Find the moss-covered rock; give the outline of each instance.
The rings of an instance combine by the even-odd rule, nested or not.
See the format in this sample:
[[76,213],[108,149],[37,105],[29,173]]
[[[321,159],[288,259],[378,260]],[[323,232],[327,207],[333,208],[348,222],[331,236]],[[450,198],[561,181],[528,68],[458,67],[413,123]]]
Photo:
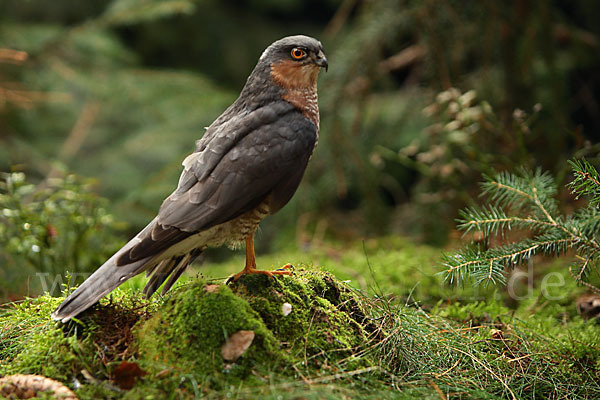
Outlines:
[[[293,376],[296,370],[330,368],[342,359],[348,359],[347,363],[364,364],[364,358],[360,362],[352,359],[352,354],[366,342],[367,335],[361,323],[364,318],[357,295],[327,273],[301,269],[294,276],[273,278],[263,275],[244,276],[231,286],[207,284],[201,280],[180,287],[149,320],[140,323],[136,329],[138,359],[142,368],[152,373],[148,376],[165,376],[165,388],[176,390],[174,385],[191,377],[204,388],[217,389],[234,384],[243,378],[248,380],[276,369],[280,374]],[[234,361],[224,359],[221,350],[231,335],[241,331],[254,331],[254,339],[248,349]]]
[[[247,301],[259,314],[266,325],[279,341],[281,347],[292,360],[312,363],[312,367],[319,367],[324,363],[345,359],[365,343],[367,336],[363,324],[365,317],[357,295],[330,274],[319,271],[302,269],[292,278],[285,277],[274,281],[263,275],[245,276],[232,289],[236,294]],[[290,311],[287,316],[284,312],[284,303]]]
[[[166,301],[155,315],[136,329],[139,359],[143,367],[155,372],[166,371],[183,376],[190,373],[206,383],[217,384],[226,376],[239,378],[247,376],[254,365],[269,362],[277,357],[279,345],[260,317],[245,300],[237,296],[226,285],[215,287],[201,280],[182,287]],[[221,348],[232,334],[242,330],[254,332],[255,336],[250,347],[233,363],[226,362],[221,355]]]
[[[334,373],[343,368],[357,368],[368,366],[368,359],[353,357],[368,340],[366,319],[360,296],[328,273],[301,268],[294,275],[271,278],[261,274],[245,276],[229,286],[209,284],[202,280],[183,284],[162,299],[149,302],[130,292],[118,290],[108,299],[67,324],[61,324],[50,319],[50,313],[61,300],[44,296],[14,306],[0,317],[8,322],[2,333],[0,351],[0,375],[17,374],[39,374],[76,386],[78,395],[84,398],[110,397],[147,398],[194,395],[200,390],[225,390],[243,380],[245,384],[260,383],[263,377],[275,375],[292,380],[298,373],[310,375]],[[140,367],[142,371],[133,377],[138,382],[131,391],[119,392],[120,364],[125,361]],[[241,331],[252,336],[248,347],[240,349],[226,360],[222,354],[223,347],[233,335]]]

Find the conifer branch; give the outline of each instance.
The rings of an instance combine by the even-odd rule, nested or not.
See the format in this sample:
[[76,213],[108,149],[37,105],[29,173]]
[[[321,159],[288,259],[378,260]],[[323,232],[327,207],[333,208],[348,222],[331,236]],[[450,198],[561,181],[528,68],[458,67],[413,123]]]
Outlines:
[[[586,195],[590,196],[589,206],[568,217],[560,216],[555,198],[557,188],[551,176],[538,170],[534,172],[521,171],[517,174],[502,172],[486,178],[481,191],[489,197],[491,204],[478,207],[471,207],[461,211],[457,227],[466,233],[476,231],[483,233],[486,243],[494,236],[502,236],[516,229],[528,232],[534,237],[519,240],[505,245],[484,250],[474,246],[467,247],[454,254],[444,254],[443,264],[447,280],[451,282],[472,279],[477,284],[484,282],[504,282],[507,271],[541,253],[559,256],[571,249],[575,250],[581,263],[579,271],[576,275],[570,267],[569,271],[577,282],[583,283],[588,276],[587,271],[600,255],[600,245],[597,238],[600,233],[600,210],[597,206],[600,202],[600,173],[586,161],[571,161],[575,178],[573,182],[568,185],[576,196]],[[586,286],[594,286],[585,281]]]
[[569,265],[569,272],[571,276],[574,279],[579,283],[596,293],[600,294],[600,288],[597,287],[585,281],[583,281],[580,274],[575,275],[572,270],[573,265]]
[[531,216],[523,217],[506,215],[505,211],[492,207],[479,209],[475,208],[471,208],[461,212],[460,215],[463,219],[459,219],[458,229],[468,233],[474,230],[482,232],[487,236],[499,234],[504,235],[505,230],[511,230],[514,228],[536,230],[545,230],[552,227],[556,227],[556,223],[541,220]]
[[576,198],[583,196],[589,196],[589,202],[591,206],[597,207],[600,203],[600,175],[596,169],[587,161],[584,159],[582,160],[575,160],[569,161],[569,163],[573,169],[574,173],[574,179],[568,186],[576,196]]
[[[523,260],[531,258],[533,255],[537,254],[537,250],[542,250],[546,251],[553,246],[567,245],[567,247],[571,247],[574,243],[573,239],[569,238],[561,239],[550,240],[528,244],[523,248],[513,251],[509,251],[496,256],[482,257],[481,256],[471,260],[456,264],[449,262],[443,264],[448,267],[447,272],[451,273],[458,269],[470,266],[479,265],[485,265],[491,262],[494,263],[500,263],[504,261],[509,261],[513,263],[519,263]],[[467,258],[463,253],[457,258],[451,258],[448,260],[457,260],[463,258]],[[483,253],[486,254],[490,254],[493,252]],[[525,242],[520,242],[524,244]]]
[[550,223],[555,226],[558,226],[556,222],[546,209],[540,200],[537,194],[537,189],[534,187],[532,187],[533,195],[533,199],[535,203],[541,210],[544,214]]

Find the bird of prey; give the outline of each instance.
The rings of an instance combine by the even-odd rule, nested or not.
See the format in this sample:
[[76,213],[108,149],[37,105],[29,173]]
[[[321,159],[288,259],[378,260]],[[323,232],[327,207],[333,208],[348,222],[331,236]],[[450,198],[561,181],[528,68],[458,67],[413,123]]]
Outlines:
[[130,278],[142,272],[151,276],[143,292],[149,297],[166,281],[162,293],[168,291],[190,263],[206,248],[224,245],[234,246],[245,241],[246,249],[245,269],[233,276],[234,280],[245,274],[289,274],[289,270],[263,271],[256,269],[253,240],[259,222],[267,216],[278,211],[291,199],[299,184],[318,140],[319,114],[317,99],[317,78],[321,68],[327,69],[328,63],[320,41],[310,37],[298,35],[283,38],[273,43],[263,52],[236,101],[223,112],[207,129],[203,137],[197,141],[195,151],[182,162],[184,168],[175,191],[164,200],[156,217],[139,233],[110,258],[70,295],[52,314],[52,318],[65,322],[92,306],[102,297]]

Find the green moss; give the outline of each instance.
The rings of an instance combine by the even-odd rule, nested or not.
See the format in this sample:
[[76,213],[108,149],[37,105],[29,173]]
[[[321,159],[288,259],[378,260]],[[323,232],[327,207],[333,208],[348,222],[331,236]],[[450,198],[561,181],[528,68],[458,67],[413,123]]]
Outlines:
[[56,300],[46,295],[35,299],[29,299],[20,304],[14,306],[12,310],[0,316],[0,326],[2,326],[2,343],[0,375],[6,375],[19,373],[26,374],[39,374],[63,381],[69,379],[77,369],[89,368],[88,362],[80,357],[79,354],[93,353],[89,337],[78,341],[77,332],[65,335],[61,326],[50,320],[50,312],[57,304]]
[[[206,383],[220,385],[219,381],[225,376],[239,378],[247,376],[256,363],[271,359],[276,355],[278,343],[257,314],[244,300],[234,295],[230,288],[222,286],[211,292],[206,292],[206,283],[200,280],[191,284],[180,287],[178,291],[166,301],[154,316],[139,326],[136,332],[141,365],[154,372],[172,369],[174,373],[182,376],[192,372],[196,378]],[[230,335],[241,330],[254,330],[255,337],[251,347],[233,364],[226,363],[221,356],[221,347]]]
[[[407,306],[395,296],[366,297],[326,272],[304,266],[296,269],[294,276],[282,276],[272,279],[263,275],[244,276],[231,285],[209,285],[203,280],[181,283],[164,297],[148,302],[130,289],[119,290],[73,322],[65,325],[51,321],[48,314],[61,300],[45,296],[11,306],[0,316],[0,374],[18,373],[39,373],[59,380],[72,387],[76,379],[81,385],[75,391],[81,399],[112,398],[124,399],[255,398],[289,399],[296,398],[439,398],[438,389],[451,396],[479,398],[511,397],[511,391],[519,398],[551,397],[598,398],[600,387],[596,378],[600,369],[600,325],[582,319],[572,312],[574,297],[548,300],[541,288],[534,288],[531,297],[510,310],[502,300],[502,292],[480,302],[441,302],[429,313],[419,307]],[[221,349],[227,338],[239,330],[253,330],[256,336],[250,347],[235,361],[223,361]],[[115,392],[118,365],[124,360],[138,364],[147,374],[138,378],[132,390]],[[86,370],[94,379],[88,380],[81,370]]]
[[[206,389],[223,389],[244,379],[246,384],[256,376],[267,375],[274,370],[293,376],[295,369],[329,370],[340,360],[348,358],[365,342],[367,336],[360,323],[364,316],[355,295],[327,273],[303,270],[296,270],[295,276],[272,279],[264,275],[246,275],[230,286],[208,285],[201,280],[182,286],[161,307],[153,317],[139,325],[136,332],[140,365],[152,374],[168,374],[162,385],[176,391],[183,390],[178,383],[188,381],[187,385],[194,387],[192,380]],[[241,330],[252,330],[256,334],[252,346],[234,362],[226,362],[221,355],[221,348],[230,335]],[[284,303],[291,304],[291,311],[287,316],[281,311]],[[139,386],[141,391],[149,390],[149,381]],[[155,396],[159,399],[164,393],[159,391]],[[361,361],[353,364],[365,364]]]
[[[365,315],[360,305],[358,296],[329,273],[302,268],[295,271],[295,276],[273,280],[263,275],[248,276],[240,279],[233,289],[236,294],[248,301],[252,308],[258,312],[268,328],[272,331],[286,353],[306,368],[319,368],[349,357],[355,351],[363,345],[367,339],[367,334],[362,325]],[[285,303],[291,306],[290,315],[284,315],[282,308]]]
[[55,298],[45,295],[5,307],[0,315],[0,376],[15,374],[39,374],[71,385],[75,381],[79,382],[76,393],[82,398],[114,398],[118,393],[108,385],[99,384],[94,380],[103,381],[108,379],[114,366],[128,356],[127,349],[131,341],[130,329],[145,313],[139,306],[145,301],[137,295],[116,290],[111,300],[103,300],[102,304],[93,308],[79,319],[63,324],[52,320],[50,314],[64,298]]
[[465,303],[455,302],[449,305],[445,304],[441,301],[431,310],[431,313],[446,318],[461,322],[468,322],[474,325],[483,324],[493,322],[500,318],[510,315],[510,310],[501,303],[502,302],[493,297],[487,301],[477,301],[470,303]]

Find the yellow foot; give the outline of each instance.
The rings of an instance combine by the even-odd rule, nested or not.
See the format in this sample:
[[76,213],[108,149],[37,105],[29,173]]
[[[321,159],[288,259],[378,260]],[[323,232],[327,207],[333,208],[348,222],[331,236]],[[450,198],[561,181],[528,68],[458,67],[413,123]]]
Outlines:
[[288,263],[282,267],[276,270],[272,271],[253,269],[248,269],[246,268],[240,272],[230,277],[226,280],[225,284],[229,284],[238,280],[241,276],[251,274],[263,274],[268,276],[274,279],[274,275],[293,275],[293,265]]

